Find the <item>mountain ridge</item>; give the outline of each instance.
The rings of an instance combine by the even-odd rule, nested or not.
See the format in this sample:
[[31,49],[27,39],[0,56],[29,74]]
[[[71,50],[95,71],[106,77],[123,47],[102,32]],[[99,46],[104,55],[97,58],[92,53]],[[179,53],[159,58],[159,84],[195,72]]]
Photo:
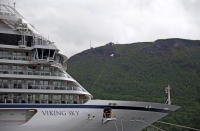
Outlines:
[[[74,56],[80,54],[84,53],[91,50],[92,49],[100,48],[105,46],[108,45],[112,46],[113,45],[128,45],[126,46],[130,45],[134,46],[140,44],[150,44],[155,45],[155,48],[157,44],[157,47],[159,43],[160,45],[160,41],[163,45],[165,41],[166,42],[168,43],[166,44],[169,44],[168,41],[173,42],[171,43],[175,45],[174,46],[178,47],[179,45],[174,43],[178,42],[177,41],[181,42],[182,40],[182,44],[186,44],[187,46],[191,46],[191,43],[193,46],[193,44],[197,46],[199,46],[200,40],[192,40],[180,38],[170,38],[166,39],[160,39],[150,42],[136,42],[132,43],[120,44],[116,44],[112,42],[108,43],[105,45],[94,48],[92,47],[89,49],[87,49],[70,57],[69,59]],[[193,43],[198,43],[197,45]]]

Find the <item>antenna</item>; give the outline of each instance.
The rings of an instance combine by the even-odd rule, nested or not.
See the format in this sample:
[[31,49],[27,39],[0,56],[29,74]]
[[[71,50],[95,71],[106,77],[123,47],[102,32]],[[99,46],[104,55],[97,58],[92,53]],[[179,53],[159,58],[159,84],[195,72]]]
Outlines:
[[168,93],[168,98],[166,102],[166,104],[171,105],[171,100],[170,91],[171,89],[169,84],[168,87],[165,88],[165,91],[167,95]]
[[14,6],[14,10],[16,6],[16,2],[14,2],[13,4]]

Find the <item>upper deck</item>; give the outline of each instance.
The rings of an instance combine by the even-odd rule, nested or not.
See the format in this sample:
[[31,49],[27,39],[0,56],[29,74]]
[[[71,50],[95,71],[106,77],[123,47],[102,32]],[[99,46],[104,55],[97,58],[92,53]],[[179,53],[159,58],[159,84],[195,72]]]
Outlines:
[[41,104],[44,103],[48,104],[55,103],[75,103],[82,103],[86,101],[92,97],[90,93],[85,90],[81,85],[68,74],[65,72],[67,68],[67,57],[59,52],[54,43],[44,37],[36,30],[34,26],[27,22],[24,18],[15,8],[11,6],[0,2],[0,103],[37,103]]

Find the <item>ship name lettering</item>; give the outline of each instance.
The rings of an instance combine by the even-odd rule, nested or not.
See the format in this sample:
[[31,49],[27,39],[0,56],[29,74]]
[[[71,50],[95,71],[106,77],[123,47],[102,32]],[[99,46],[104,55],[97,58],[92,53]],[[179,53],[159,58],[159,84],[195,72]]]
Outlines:
[[45,110],[47,111],[42,111],[42,114],[45,116],[68,116],[66,115],[73,116],[78,116],[79,115],[79,111],[63,111],[49,110]]
[[79,115],[79,111],[69,111],[69,115],[72,116],[78,116]]

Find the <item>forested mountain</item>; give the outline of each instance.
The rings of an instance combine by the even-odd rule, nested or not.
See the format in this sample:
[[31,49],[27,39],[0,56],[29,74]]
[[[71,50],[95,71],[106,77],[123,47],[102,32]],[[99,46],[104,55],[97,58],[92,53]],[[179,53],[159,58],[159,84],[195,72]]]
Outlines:
[[[81,84],[97,99],[118,99],[123,100],[146,101],[164,103],[167,97],[164,90],[169,84],[171,87],[171,95],[173,104],[181,106],[181,109],[162,119],[164,121],[197,128],[200,128],[200,40],[190,40],[173,38],[175,39],[167,39],[157,40],[154,42],[143,42],[127,44],[119,44],[109,43],[104,46],[87,50],[73,56],[68,60],[68,72]],[[170,127],[165,127],[166,130],[184,130],[178,128]]]

